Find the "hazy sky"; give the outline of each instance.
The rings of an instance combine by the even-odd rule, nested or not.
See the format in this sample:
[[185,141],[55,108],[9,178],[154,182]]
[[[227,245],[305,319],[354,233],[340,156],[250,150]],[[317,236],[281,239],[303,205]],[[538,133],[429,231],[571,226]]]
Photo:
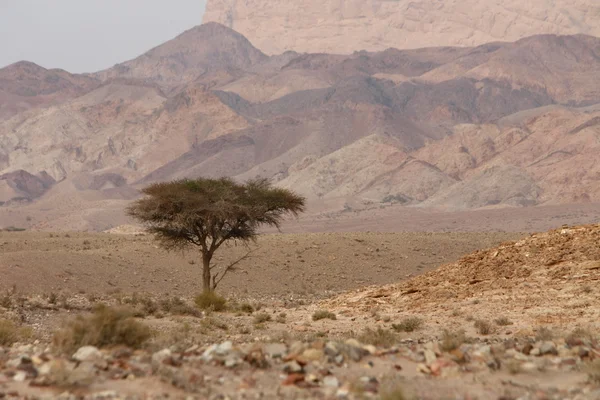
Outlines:
[[71,72],[93,72],[133,58],[154,47],[176,36],[183,31],[201,23],[205,0],[0,0],[0,68],[21,60],[32,61],[46,68],[61,68]]

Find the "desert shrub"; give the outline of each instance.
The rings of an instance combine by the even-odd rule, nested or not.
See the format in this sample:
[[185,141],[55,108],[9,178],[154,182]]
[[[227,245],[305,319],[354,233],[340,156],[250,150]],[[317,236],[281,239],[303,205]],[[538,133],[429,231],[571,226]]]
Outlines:
[[48,303],[51,304],[57,304],[59,297],[57,293],[55,292],[51,292],[48,296]]
[[9,346],[18,341],[28,339],[31,335],[31,331],[29,328],[19,327],[13,322],[9,320],[0,319],[0,346]]
[[198,295],[195,299],[195,303],[197,307],[203,310],[208,310],[218,312],[226,310],[226,304],[227,302],[225,298],[219,295],[213,291],[205,291]]
[[404,319],[397,324],[393,324],[392,327],[394,330],[402,332],[412,332],[417,330],[421,328],[423,324],[423,320],[417,317],[409,317]]
[[12,296],[8,292],[1,296],[0,297],[0,307],[2,307],[6,309],[10,309],[12,305]]
[[467,341],[467,339],[464,331],[460,330],[461,331],[451,331],[445,330],[442,336],[441,341],[439,345],[441,350],[444,351],[449,352],[453,350],[458,349],[461,345]]
[[476,320],[474,324],[475,327],[478,333],[482,335],[488,335],[494,332],[494,328],[492,324],[488,321],[482,320]]
[[203,319],[201,322],[201,326],[205,332],[213,331],[216,329],[222,330],[224,331],[228,331],[229,327],[226,323],[215,318],[208,317],[208,318]]
[[505,326],[512,325],[513,323],[511,320],[506,317],[501,317],[499,318],[498,318],[494,321],[497,325],[501,326]]
[[359,341],[365,344],[369,344],[377,346],[388,347],[394,345],[397,341],[397,337],[395,333],[389,330],[379,327],[376,329],[366,328],[358,337]]
[[505,363],[506,367],[508,371],[511,375],[516,375],[522,372],[522,369],[521,362],[517,360],[509,360],[509,361]]
[[276,322],[281,323],[286,323],[287,314],[283,312],[277,315]]
[[140,348],[151,336],[150,328],[133,318],[133,313],[130,309],[110,307],[99,305],[94,311],[92,315],[84,316],[79,316],[68,322],[64,328],[55,333],[53,343],[60,352],[71,352],[82,346],[89,345],[100,347],[123,345],[134,348]]
[[548,341],[553,339],[554,337],[554,333],[551,328],[546,327],[542,327],[537,330],[536,335],[536,340],[541,341]]
[[324,310],[317,310],[312,316],[312,320],[315,321],[326,319],[336,320],[336,316],[334,313]]
[[263,312],[262,312],[255,315],[253,320],[255,324],[260,324],[262,323],[271,321],[272,319],[271,315],[267,313]]
[[249,314],[251,314],[254,312],[254,308],[251,304],[247,303],[241,303],[239,306],[239,311]]
[[188,315],[198,317],[201,315],[198,309],[189,305],[179,297],[171,297],[173,298],[168,298],[161,301],[160,306],[163,311],[175,315]]

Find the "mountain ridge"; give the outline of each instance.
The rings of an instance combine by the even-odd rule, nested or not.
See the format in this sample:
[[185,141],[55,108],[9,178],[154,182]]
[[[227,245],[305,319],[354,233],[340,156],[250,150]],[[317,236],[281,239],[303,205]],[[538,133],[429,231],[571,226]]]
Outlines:
[[[600,83],[590,78],[600,73],[600,39],[589,36],[538,35],[512,42],[494,42],[471,48],[454,47],[358,52],[349,55],[287,53],[268,57],[240,35],[223,26],[208,24],[191,30],[127,63],[127,72],[118,66],[86,78],[95,84],[82,94],[75,93],[39,109],[30,109],[0,121],[0,176],[21,170],[33,175],[44,173],[57,182],[22,208],[33,215],[36,207],[65,207],[65,196],[71,196],[72,218],[57,209],[55,220],[77,227],[106,227],[123,220],[122,209],[142,185],[155,181],[203,176],[209,177],[230,176],[241,180],[260,176],[308,196],[312,210],[360,210],[390,205],[459,210],[600,201],[598,182],[600,170],[596,156],[600,134]],[[183,69],[169,72],[170,63]],[[72,219],[85,214],[85,222]],[[1,216],[10,209],[0,206]]]

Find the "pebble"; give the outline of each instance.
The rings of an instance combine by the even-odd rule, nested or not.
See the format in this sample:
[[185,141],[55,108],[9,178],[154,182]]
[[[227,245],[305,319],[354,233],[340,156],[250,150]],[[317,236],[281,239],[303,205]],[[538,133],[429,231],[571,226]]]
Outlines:
[[554,355],[558,354],[556,346],[553,342],[549,341],[545,341],[547,342],[543,342],[539,348],[539,351],[541,355],[545,355],[550,354]]
[[72,358],[77,361],[81,362],[88,361],[95,361],[99,360],[103,358],[103,356],[99,349],[93,346],[84,346],[79,348],[75,354],[73,354]]
[[339,380],[334,376],[330,375],[323,377],[323,385],[326,387],[332,388],[336,388],[339,387]]
[[287,351],[287,347],[285,344],[279,343],[269,343],[271,344],[267,344],[262,348],[264,349],[264,353],[271,358],[282,358],[286,355]]

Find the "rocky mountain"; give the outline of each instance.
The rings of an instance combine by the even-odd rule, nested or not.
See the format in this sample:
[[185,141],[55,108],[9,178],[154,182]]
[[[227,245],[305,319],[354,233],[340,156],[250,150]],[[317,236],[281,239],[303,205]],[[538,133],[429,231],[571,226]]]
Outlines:
[[174,39],[151,50],[136,59],[119,64],[107,70],[93,74],[98,78],[104,81],[111,78],[130,78],[153,82],[166,89],[193,81],[199,78],[207,79],[211,74],[235,75],[241,71],[246,70],[258,63],[266,61],[268,57],[256,48],[242,35],[219,24],[213,23],[208,23],[188,30]]
[[426,0],[305,0],[301,2],[288,0],[208,0],[203,22],[219,22],[245,35],[260,49],[269,54],[278,54],[288,50],[303,52],[320,52],[338,54],[347,54],[362,50],[380,51],[389,48],[410,49],[437,46],[475,46],[494,41],[515,41],[525,37],[540,34],[583,34],[600,36],[600,4],[595,0],[533,0],[529,1],[509,0],[464,0],[458,1]]
[[81,75],[75,75],[59,69],[48,70],[33,63],[22,61],[0,69],[0,119],[7,118],[32,108],[50,106],[81,95],[99,85],[99,82],[92,78]]
[[[55,211],[47,219],[79,229],[106,229],[123,220],[121,210],[142,185],[163,180],[202,176],[231,176],[242,180],[260,175],[308,196],[312,209],[357,210],[378,206],[398,205],[451,210],[600,201],[600,160],[597,156],[600,144],[600,84],[594,77],[600,76],[600,39],[584,35],[539,35],[508,43],[490,43],[475,47],[442,47],[402,50],[364,51],[346,55],[285,53],[268,57],[232,29],[213,23],[195,28],[137,58],[84,79],[92,83],[83,94],[76,94],[43,108],[30,109],[0,121],[0,175],[7,177],[2,201],[10,203],[15,198],[26,197],[34,202],[25,206],[31,215],[34,207]],[[53,182],[42,191],[25,196],[12,175],[16,173],[50,177]]]

